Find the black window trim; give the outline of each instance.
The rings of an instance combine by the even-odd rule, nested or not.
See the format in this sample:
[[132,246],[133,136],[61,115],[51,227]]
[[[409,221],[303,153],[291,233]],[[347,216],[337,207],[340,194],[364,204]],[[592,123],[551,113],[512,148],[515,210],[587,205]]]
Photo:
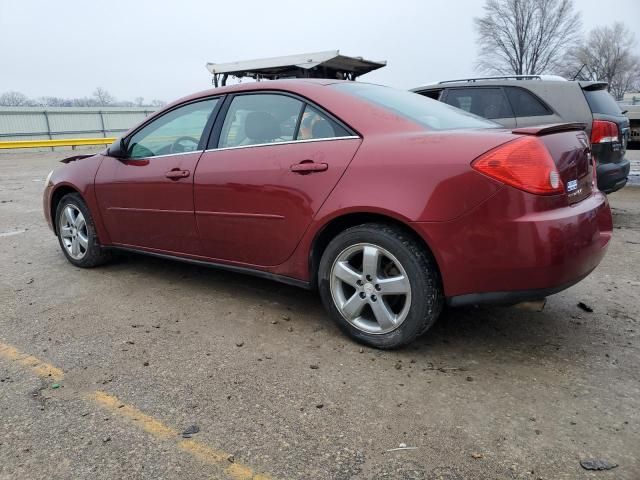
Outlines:
[[[322,141],[329,141],[341,139],[346,139],[363,138],[358,132],[333,114],[309,99],[295,93],[283,90],[271,89],[260,89],[256,90],[243,91],[231,93],[227,95],[216,115],[216,120],[207,142],[205,152],[254,147],[259,147],[271,145],[282,145],[296,143],[304,143]],[[304,112],[304,108],[308,105],[314,108],[346,130],[349,135],[345,136],[318,139],[300,140],[294,140],[282,142],[273,142],[264,144],[244,145],[229,147],[218,147],[224,121],[232,101],[236,96],[255,95],[261,94],[272,94],[290,97],[302,102],[302,106],[298,118],[296,128],[298,130],[302,112]]]
[[189,100],[183,103],[177,104],[166,110],[161,111],[147,119],[146,121],[127,134],[123,139],[125,149],[128,153],[129,143],[131,138],[143,129],[155,121],[176,110],[185,106],[206,101],[218,99],[218,101],[214,107],[204,127],[198,143],[198,148],[190,152],[183,152],[153,156],[136,158],[134,159],[127,156],[128,160],[142,160],[163,157],[195,153],[204,151],[211,134],[211,130],[220,111],[223,103],[225,95],[216,94]]

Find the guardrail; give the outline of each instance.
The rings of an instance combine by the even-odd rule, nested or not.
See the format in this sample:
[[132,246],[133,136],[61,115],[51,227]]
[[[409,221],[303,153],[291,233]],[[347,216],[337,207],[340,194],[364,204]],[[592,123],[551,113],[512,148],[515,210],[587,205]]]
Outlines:
[[8,152],[14,149],[47,149],[66,148],[87,145],[97,145],[111,143],[114,137],[120,136],[154,112],[155,108],[139,107],[0,107],[0,153]]
[[47,147],[74,146],[102,145],[111,144],[116,138],[114,137],[100,138],[61,139],[47,140],[28,140],[6,141],[0,141],[0,149],[40,148]]

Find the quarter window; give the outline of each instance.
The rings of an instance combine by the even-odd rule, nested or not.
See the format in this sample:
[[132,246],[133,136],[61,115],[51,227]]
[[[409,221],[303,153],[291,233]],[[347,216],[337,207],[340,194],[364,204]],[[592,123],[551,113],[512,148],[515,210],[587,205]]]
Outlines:
[[129,138],[127,150],[129,158],[144,158],[189,152],[198,150],[205,127],[214,109],[218,99],[211,99],[192,103],[174,109],[148,124]]
[[444,99],[445,103],[461,109],[473,114],[489,119],[512,118],[514,115],[501,88],[462,88],[448,90]]
[[296,140],[305,140],[329,138],[348,136],[349,132],[343,127],[315,108],[309,105],[306,105],[300,124]]
[[553,114],[541,101],[528,91],[517,87],[507,87],[506,90],[509,100],[516,116],[519,117],[540,116]]

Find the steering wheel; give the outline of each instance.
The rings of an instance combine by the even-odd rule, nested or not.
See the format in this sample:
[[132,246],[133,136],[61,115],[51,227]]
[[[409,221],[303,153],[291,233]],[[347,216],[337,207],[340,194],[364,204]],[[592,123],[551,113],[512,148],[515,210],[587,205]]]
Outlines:
[[[199,143],[199,140],[189,136],[183,136],[176,139],[172,144],[170,148],[170,153],[181,153],[196,150]],[[194,144],[194,148],[190,149],[181,142],[190,142]]]

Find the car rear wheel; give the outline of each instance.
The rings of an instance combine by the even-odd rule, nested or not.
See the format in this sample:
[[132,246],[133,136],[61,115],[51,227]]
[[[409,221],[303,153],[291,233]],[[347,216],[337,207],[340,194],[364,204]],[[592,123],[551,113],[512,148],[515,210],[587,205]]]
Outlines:
[[85,203],[79,194],[73,193],[64,196],[57,205],[56,212],[56,230],[61,248],[67,259],[76,266],[84,268],[94,267],[104,263],[110,258],[109,252],[100,246],[91,214]]
[[377,348],[390,349],[406,345],[425,332],[437,319],[442,309],[443,299],[440,278],[435,262],[422,245],[400,228],[384,224],[364,224],[346,230],[334,238],[327,247],[320,262],[318,277],[320,293],[325,307],[341,329],[357,341]]

